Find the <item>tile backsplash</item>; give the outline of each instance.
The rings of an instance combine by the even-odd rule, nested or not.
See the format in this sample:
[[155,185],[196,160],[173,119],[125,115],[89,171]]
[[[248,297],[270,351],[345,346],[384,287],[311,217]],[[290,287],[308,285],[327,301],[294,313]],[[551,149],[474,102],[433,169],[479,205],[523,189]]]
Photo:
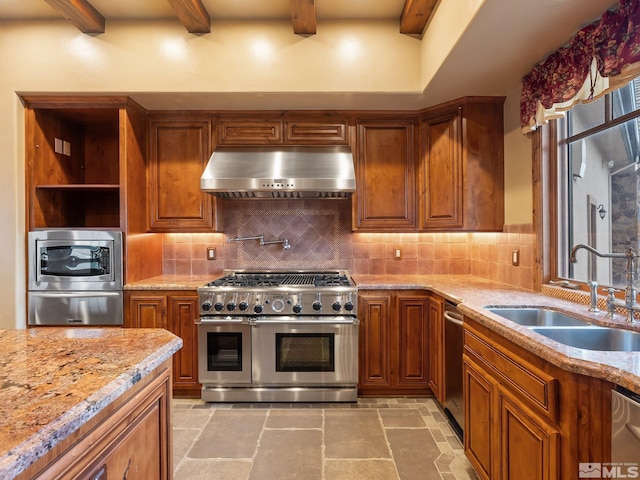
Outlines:
[[[206,234],[163,234],[163,274],[217,275],[223,268],[257,269],[345,269],[358,274],[471,274],[533,290],[534,245],[535,235],[531,225],[506,226],[505,232],[479,233],[363,233],[351,231],[351,202],[340,200],[294,200],[252,201],[228,201],[225,233]],[[263,235],[265,241],[287,239],[292,246],[286,251],[280,243],[261,246],[258,239],[228,243],[227,238]],[[519,266],[511,265],[513,249],[519,249]],[[207,260],[207,247],[216,248],[216,260]],[[400,258],[395,258],[395,250],[400,250]]]

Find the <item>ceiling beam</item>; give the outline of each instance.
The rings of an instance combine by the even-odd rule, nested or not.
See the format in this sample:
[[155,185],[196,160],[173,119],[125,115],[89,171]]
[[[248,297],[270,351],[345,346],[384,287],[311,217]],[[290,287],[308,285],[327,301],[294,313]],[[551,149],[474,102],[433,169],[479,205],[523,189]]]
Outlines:
[[88,34],[99,34],[105,32],[105,19],[87,0],[44,0],[51,6],[81,31]]
[[315,0],[290,0],[290,11],[294,34],[315,34],[317,25]]
[[405,34],[409,34],[422,35],[425,27],[436,6],[437,0],[406,0],[400,17],[400,33]]
[[176,13],[181,23],[182,23],[189,33],[211,33],[210,22],[210,17],[208,12],[200,0],[168,0],[168,2],[172,7]]

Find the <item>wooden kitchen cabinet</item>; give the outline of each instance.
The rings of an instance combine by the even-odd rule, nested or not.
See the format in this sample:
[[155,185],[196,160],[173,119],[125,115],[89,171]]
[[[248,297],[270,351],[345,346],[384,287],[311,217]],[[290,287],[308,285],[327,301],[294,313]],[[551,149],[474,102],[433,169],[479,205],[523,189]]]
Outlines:
[[120,230],[137,232],[141,230],[144,216],[144,192],[134,180],[130,185],[124,180],[130,175],[142,175],[142,186],[144,182],[146,148],[146,136],[145,113],[141,107],[126,97],[96,96],[22,96],[25,106],[25,136],[27,219],[27,230],[42,228],[87,228]]
[[161,291],[141,290],[139,291],[125,291],[125,313],[124,326],[131,328],[165,328],[181,338],[183,342],[183,348],[173,355],[173,396],[192,397],[200,397],[201,385],[198,381],[197,327],[195,323],[199,314],[199,306],[197,293],[189,291]]
[[346,120],[338,118],[333,119],[299,119],[289,118],[284,120],[284,143],[291,145],[346,145],[349,143],[348,130],[348,124]]
[[281,118],[263,117],[253,115],[245,118],[240,116],[228,118],[226,117],[220,117],[217,122],[218,144],[223,145],[250,145],[283,144],[283,122]]
[[464,332],[463,378],[465,423],[464,440],[465,453],[481,479],[578,480],[578,463],[588,463],[595,460],[610,462],[611,412],[611,384],[605,381],[572,373],[557,367],[489,330],[472,319],[465,317]]
[[151,117],[149,123],[150,140],[148,177],[149,217],[149,230],[153,232],[203,232],[218,231],[222,229],[222,212],[219,208],[220,201],[200,189],[200,179],[213,150],[211,137],[212,121],[210,116],[191,115],[187,117],[170,117],[164,116]]
[[429,296],[428,315],[428,324],[427,328],[428,336],[428,345],[429,385],[436,399],[443,405],[445,400],[444,381],[445,377],[444,368],[445,343],[444,338],[444,299],[438,295],[432,294]]
[[428,393],[427,324],[428,297],[422,292],[403,291],[399,292],[383,291],[362,291],[359,295],[359,316],[360,320],[359,345],[359,393],[365,395],[382,395],[395,394],[418,395]]
[[503,97],[467,97],[427,109],[422,114],[420,123],[421,151],[418,165],[419,205],[419,230],[502,231],[504,220],[504,154]]
[[67,480],[75,479],[98,480],[140,478],[167,480],[173,478],[171,421],[170,360],[167,360],[94,417],[67,439],[50,449],[18,476],[17,480],[40,478]]
[[360,121],[357,126],[357,152],[355,161],[357,190],[353,204],[354,212],[354,229],[361,231],[414,231],[416,227],[416,196],[414,119],[394,119],[385,121]]

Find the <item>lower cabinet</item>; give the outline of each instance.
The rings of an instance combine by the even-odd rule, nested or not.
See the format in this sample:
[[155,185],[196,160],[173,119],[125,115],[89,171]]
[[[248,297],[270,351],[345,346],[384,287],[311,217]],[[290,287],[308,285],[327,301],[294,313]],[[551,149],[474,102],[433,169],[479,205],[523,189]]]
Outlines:
[[55,446],[17,477],[18,480],[28,479],[97,480],[137,478],[167,480],[173,478],[171,421],[170,360],[167,361],[100,412],[66,440]]
[[437,295],[432,294],[429,298],[428,315],[428,343],[429,385],[434,395],[441,405],[445,403],[445,393],[444,382],[445,378],[444,365],[445,350],[444,331],[444,299]]
[[167,291],[142,290],[138,291],[125,291],[125,313],[124,326],[132,328],[165,328],[181,338],[184,346],[173,357],[173,396],[190,397],[200,397],[201,386],[198,381],[197,340],[197,328],[195,323],[199,313],[197,292],[188,291]]
[[359,313],[360,321],[359,344],[359,393],[363,395],[387,395],[391,394],[414,395],[423,395],[429,393],[428,366],[428,337],[427,333],[429,300],[427,295],[420,291],[359,291]]
[[552,480],[579,479],[579,463],[610,462],[610,401],[612,385],[604,381],[568,372],[555,366],[488,330],[466,317],[464,331],[463,379],[465,420],[464,443],[465,453],[481,479],[522,480]]

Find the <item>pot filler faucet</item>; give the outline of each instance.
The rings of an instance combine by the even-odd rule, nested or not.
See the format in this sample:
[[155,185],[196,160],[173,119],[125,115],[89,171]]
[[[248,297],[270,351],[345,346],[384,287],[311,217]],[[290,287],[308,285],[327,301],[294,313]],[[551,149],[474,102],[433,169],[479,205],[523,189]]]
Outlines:
[[265,241],[263,235],[257,235],[259,236],[236,237],[227,239],[227,243],[236,242],[251,240],[259,240],[260,246],[263,246],[273,244],[282,243],[284,250],[290,250],[291,246],[287,238],[276,240]]
[[[604,258],[625,258],[627,261],[627,286],[625,290],[625,298],[624,302],[615,299],[614,293],[619,290],[608,288],[607,305],[607,309],[609,316],[613,316],[616,306],[627,309],[626,320],[628,324],[634,322],[634,312],[640,312],[640,305],[636,305],[636,291],[633,285],[634,281],[635,263],[635,259],[639,257],[630,246],[625,253],[602,253],[592,247],[582,244],[578,244],[572,248],[570,256],[570,263],[577,263],[576,254],[578,250],[584,249],[597,256]],[[591,306],[590,311],[597,312],[598,310],[596,305],[597,299],[597,282],[591,281],[589,283],[591,291]]]

